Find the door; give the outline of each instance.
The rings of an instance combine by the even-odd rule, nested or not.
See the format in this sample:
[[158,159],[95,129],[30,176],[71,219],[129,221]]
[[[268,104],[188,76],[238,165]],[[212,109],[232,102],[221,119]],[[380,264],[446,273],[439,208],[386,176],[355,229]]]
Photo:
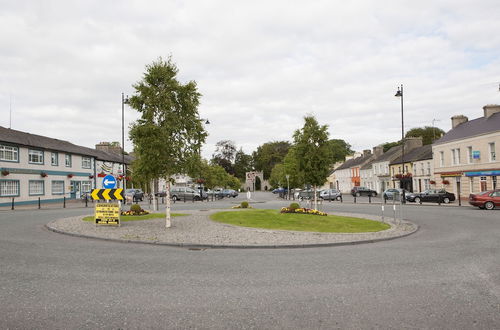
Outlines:
[[81,182],[77,181],[71,181],[70,184],[71,187],[70,198],[74,198],[79,199],[81,196]]

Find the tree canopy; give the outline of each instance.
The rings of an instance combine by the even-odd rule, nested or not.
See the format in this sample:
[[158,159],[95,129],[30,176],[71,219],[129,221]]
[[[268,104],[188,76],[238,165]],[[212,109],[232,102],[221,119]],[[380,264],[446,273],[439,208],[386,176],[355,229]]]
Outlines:
[[283,161],[284,158],[287,154],[290,147],[290,143],[286,141],[276,141],[274,142],[269,142],[265,143],[257,148],[258,149],[252,153],[253,157],[255,169],[259,171],[263,171],[263,175],[265,180],[269,179],[271,172],[275,165]]
[[423,143],[423,145],[426,145],[431,144],[436,140],[442,137],[445,133],[442,129],[436,127],[426,126],[422,128],[413,128],[408,131],[407,132],[405,136],[406,137],[422,137]]

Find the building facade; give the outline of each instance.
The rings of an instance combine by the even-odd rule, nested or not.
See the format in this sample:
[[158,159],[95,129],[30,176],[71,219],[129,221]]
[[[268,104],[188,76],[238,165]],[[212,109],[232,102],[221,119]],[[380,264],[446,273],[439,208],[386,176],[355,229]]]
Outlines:
[[[16,204],[25,204],[38,203],[39,198],[41,203],[62,201],[64,199],[79,199],[82,194],[90,191],[94,188],[100,188],[102,180],[96,179],[103,173],[103,166],[107,164],[109,168],[108,173],[118,176],[118,171],[121,167],[121,156],[89,148],[78,146],[69,142],[0,127],[0,206],[9,206],[14,198]],[[127,155],[125,164],[129,164],[131,159]]]
[[483,109],[483,116],[473,120],[469,121],[467,117],[461,115],[452,117],[452,129],[441,138],[433,144],[433,150],[434,180],[437,186],[444,188],[463,198],[467,197],[470,193],[476,193],[482,191],[499,188],[498,179],[500,175],[500,159],[498,152],[500,145],[500,105],[486,105]]

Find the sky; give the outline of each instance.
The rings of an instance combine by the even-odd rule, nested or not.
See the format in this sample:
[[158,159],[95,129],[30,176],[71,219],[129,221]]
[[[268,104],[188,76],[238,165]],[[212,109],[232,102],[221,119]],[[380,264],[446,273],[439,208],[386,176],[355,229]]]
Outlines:
[[[451,116],[462,114],[472,119],[480,117],[486,104],[500,104],[500,0],[408,1],[247,1],[225,0],[197,1],[14,1],[0,0],[0,126],[69,141],[89,148],[102,141],[121,141],[121,94],[134,95],[133,85],[142,79],[146,66],[161,57],[171,57],[179,70],[178,78],[182,82],[195,81],[201,94],[200,117],[211,121],[206,127],[209,134],[202,153],[205,158],[210,158],[219,140],[231,140],[246,153],[251,153],[261,144],[272,141],[292,140],[293,132],[302,127],[305,115],[314,115],[320,124],[329,126],[330,138],[346,140],[356,152],[401,138],[401,100],[393,95],[402,83],[404,88],[404,129],[434,125],[448,132],[451,127]],[[125,134],[127,138],[129,124],[138,119],[138,113],[125,106]],[[132,151],[132,142],[126,138],[125,150]]]

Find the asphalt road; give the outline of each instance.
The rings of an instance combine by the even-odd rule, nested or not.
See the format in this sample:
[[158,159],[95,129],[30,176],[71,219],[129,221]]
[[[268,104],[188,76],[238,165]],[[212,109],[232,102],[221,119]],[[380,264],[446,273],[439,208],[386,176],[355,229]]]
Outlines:
[[[210,329],[321,329],[402,329],[409,328],[470,329],[500,329],[500,210],[488,211],[467,207],[406,205],[403,217],[420,225],[420,231],[408,237],[379,243],[323,248],[289,249],[222,249],[191,250],[161,246],[119,243],[72,237],[49,232],[43,226],[54,218],[91,213],[91,209],[56,209],[0,211],[0,328],[73,329],[117,328]],[[375,214],[380,216],[381,206],[377,204],[359,204],[333,202],[321,205],[324,210]],[[226,207],[244,198],[206,203],[175,203],[174,210],[194,208]],[[261,194],[254,198],[264,203],[255,203],[254,207],[275,208],[288,204],[269,194]]]

